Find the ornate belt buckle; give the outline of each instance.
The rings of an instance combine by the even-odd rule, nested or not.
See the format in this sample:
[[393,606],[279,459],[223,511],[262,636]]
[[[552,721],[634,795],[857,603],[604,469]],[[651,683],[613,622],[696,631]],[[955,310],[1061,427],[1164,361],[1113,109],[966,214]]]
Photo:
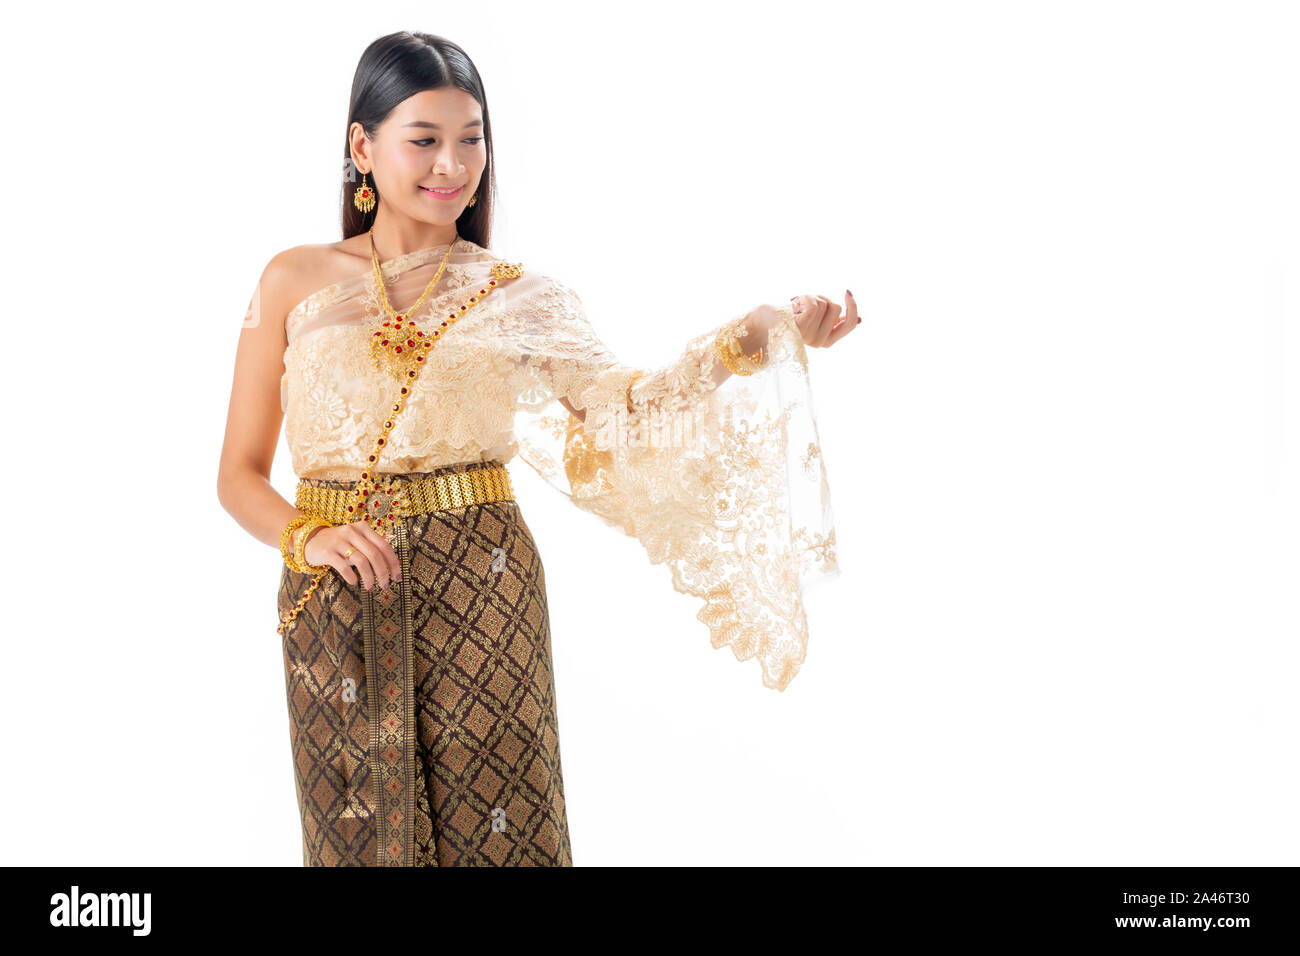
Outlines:
[[390,535],[398,520],[409,515],[410,501],[408,491],[409,481],[403,478],[378,475],[373,478],[371,490],[365,502],[365,519],[377,532],[386,536]]

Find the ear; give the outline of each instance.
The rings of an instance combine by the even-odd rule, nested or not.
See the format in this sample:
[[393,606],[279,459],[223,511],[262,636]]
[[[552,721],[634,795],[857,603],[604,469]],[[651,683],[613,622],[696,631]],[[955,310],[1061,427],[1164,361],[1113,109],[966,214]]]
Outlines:
[[352,162],[358,175],[363,171],[369,172],[373,169],[370,152],[370,140],[366,137],[364,129],[359,122],[354,122],[349,129],[349,141]]

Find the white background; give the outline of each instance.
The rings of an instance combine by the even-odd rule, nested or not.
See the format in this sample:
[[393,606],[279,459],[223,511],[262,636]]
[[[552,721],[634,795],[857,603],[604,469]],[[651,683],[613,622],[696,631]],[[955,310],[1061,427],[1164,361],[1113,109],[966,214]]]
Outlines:
[[[301,865],[276,601],[281,556],[240,529],[216,500],[216,478],[239,327],[264,263],[288,246],[338,240],[340,164],[352,70],[370,40],[400,28],[446,35],[470,52],[486,82],[501,193],[493,250],[578,289],[601,336],[629,364],[668,362],[689,338],[759,303],[855,292],[866,321],[834,349],[811,351],[813,394],[833,498],[843,577],[809,595],[811,639],[804,668],[784,693],[762,687],[758,664],[710,648],[706,628],[637,543],[569,505],[519,460],[510,466],[525,515],[542,549],[551,606],[564,775],[575,864],[1292,865],[1298,863],[1296,732],[1300,249],[1299,16],[1285,3],[658,3],[645,8],[547,2],[330,4],[40,6],[13,10],[3,80],[7,137],[6,528],[5,863]],[[272,479],[290,502],[295,480],[282,445]]]

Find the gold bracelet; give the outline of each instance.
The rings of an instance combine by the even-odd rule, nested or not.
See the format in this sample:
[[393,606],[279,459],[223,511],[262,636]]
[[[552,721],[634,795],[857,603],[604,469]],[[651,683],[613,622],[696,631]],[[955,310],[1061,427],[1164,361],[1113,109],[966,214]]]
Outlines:
[[732,351],[733,357],[741,367],[746,369],[749,375],[763,367],[763,351],[761,347],[752,355],[746,355],[741,349],[738,338],[734,337],[729,340],[729,347]]
[[302,570],[294,558],[293,537],[295,530],[311,518],[310,514],[300,514],[286,524],[281,535],[280,550],[285,563],[291,570],[298,571]]
[[734,332],[730,326],[721,329],[715,340],[715,350],[719,358],[727,369],[734,375],[746,375],[751,373],[738,363],[734,356],[734,350],[732,346],[734,339]]
[[310,573],[317,573],[330,570],[330,566],[326,565],[320,566],[314,566],[307,563],[305,556],[305,550],[307,539],[313,531],[319,528],[332,526],[329,522],[322,518],[315,516],[310,516],[296,536],[294,550],[294,558],[301,570]]
[[[756,371],[767,366],[767,358],[764,347],[760,346],[754,354],[746,357],[747,361],[752,362]],[[769,330],[769,338],[771,334]]]
[[750,375],[764,366],[763,351],[761,347],[751,355],[746,355],[741,348],[738,339],[738,330],[743,320],[723,328],[715,339],[715,350],[723,363],[733,375]]

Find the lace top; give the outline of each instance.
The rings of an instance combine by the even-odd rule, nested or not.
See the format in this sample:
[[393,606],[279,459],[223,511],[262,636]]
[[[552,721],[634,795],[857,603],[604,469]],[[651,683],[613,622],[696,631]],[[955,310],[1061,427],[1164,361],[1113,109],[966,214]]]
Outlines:
[[[767,364],[754,374],[713,381],[715,336],[735,315],[688,342],[678,358],[658,370],[621,364],[595,334],[577,293],[548,276],[527,272],[522,277],[506,279],[441,334],[428,353],[374,470],[380,473],[427,471],[455,462],[521,459],[575,505],[639,540],[652,563],[668,565],[675,589],[703,601],[697,616],[709,629],[714,648],[730,647],[738,660],[759,659],[765,686],[784,690],[804,659],[808,633],[802,597],[810,581],[839,576],[829,492],[812,406],[805,348],[788,306],[769,335]],[[288,312],[281,401],[294,472],[301,478],[357,479],[381,429],[400,383],[373,365],[368,343],[375,327],[386,320],[372,271],[316,291]],[[486,284],[496,255],[460,238],[443,275],[413,320],[428,331]],[[413,305],[443,260],[446,244],[401,255],[382,264],[390,304],[399,309]],[[582,420],[565,409],[561,397],[586,415]]]

